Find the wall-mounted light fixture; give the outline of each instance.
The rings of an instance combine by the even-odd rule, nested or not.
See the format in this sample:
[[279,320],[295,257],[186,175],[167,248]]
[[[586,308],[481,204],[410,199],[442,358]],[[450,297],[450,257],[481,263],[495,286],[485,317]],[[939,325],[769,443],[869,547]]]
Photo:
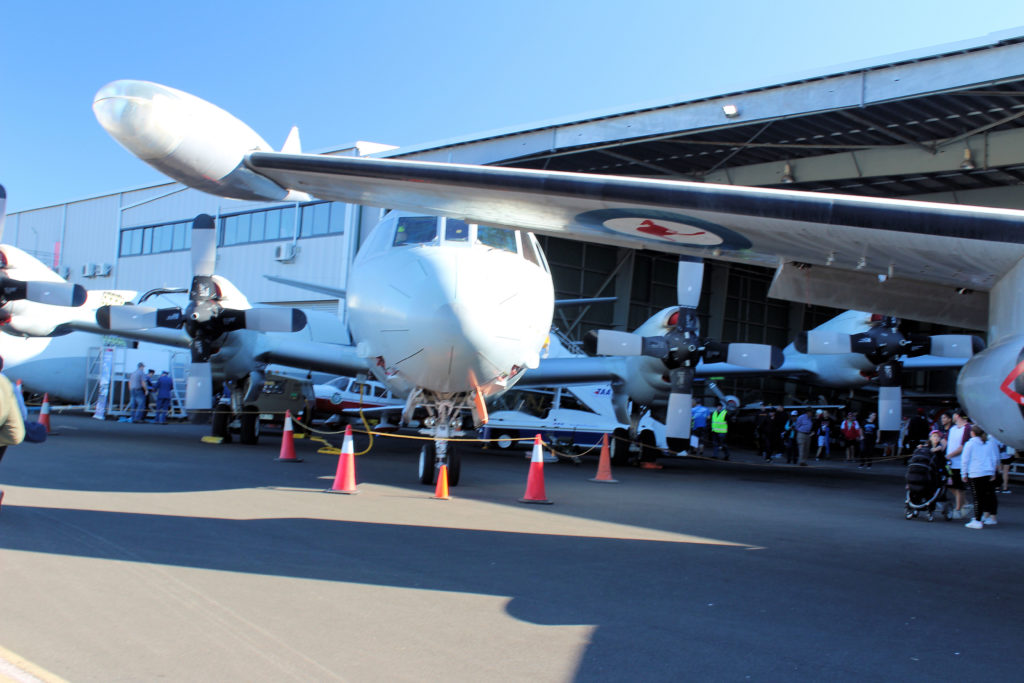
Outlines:
[[781,182],[785,184],[791,184],[795,182],[795,178],[792,171],[791,165],[787,162],[784,166],[783,172],[781,178]]
[[966,171],[974,170],[976,166],[973,160],[971,151],[969,147],[965,147],[963,160],[959,166],[960,169]]
[[722,110],[724,114],[727,118],[735,118],[739,116],[739,111],[735,104],[727,104],[722,106]]

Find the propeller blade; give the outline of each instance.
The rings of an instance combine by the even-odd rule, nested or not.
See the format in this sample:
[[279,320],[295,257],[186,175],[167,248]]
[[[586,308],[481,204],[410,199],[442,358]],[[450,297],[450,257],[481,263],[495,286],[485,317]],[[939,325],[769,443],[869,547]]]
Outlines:
[[851,335],[822,330],[812,330],[807,332],[802,332],[797,335],[794,346],[798,352],[809,354],[834,354],[851,352]]
[[267,332],[296,332],[301,330],[305,327],[307,320],[306,315],[299,309],[279,307],[240,309],[226,309],[222,312],[220,317],[226,331],[245,329]]
[[213,386],[211,364],[204,362],[192,362],[189,367],[186,388],[185,410],[190,411],[211,410],[213,406]]
[[193,271],[193,276],[212,276],[214,271],[216,258],[216,232],[214,218],[207,214],[199,214],[193,221],[191,236],[191,251]]
[[51,305],[69,307],[77,307],[85,303],[87,292],[83,286],[64,282],[28,281],[23,281],[6,278],[0,278],[0,286],[4,298],[9,301],[20,300],[26,300]]
[[6,192],[3,186],[0,184],[0,239],[2,239],[4,226],[6,218],[6,214],[5,210],[6,206]]
[[96,312],[96,321],[102,328],[110,330],[137,330],[150,329],[157,326],[157,319],[158,309],[148,307],[116,305],[106,305],[98,308]]
[[897,386],[881,386],[879,390],[878,412],[879,424],[879,430],[886,431],[897,431],[901,428],[902,412],[902,404],[901,387]]
[[969,358],[975,353],[984,349],[984,343],[980,337],[969,335],[931,335],[930,353],[937,356],[955,358]]
[[699,305],[703,282],[704,270],[704,264],[702,260],[685,257],[680,257],[678,264],[677,277],[677,301],[681,306],[693,309],[697,309]]
[[671,385],[666,414],[666,439],[673,439],[669,443],[670,447],[677,451],[686,449],[686,443],[681,444],[682,448],[675,447],[680,445],[674,441],[675,439],[688,440],[690,436],[692,416],[691,412],[692,404],[692,387],[694,372],[692,368],[684,367],[670,370],[670,379]]
[[636,334],[611,330],[597,330],[593,336],[588,335],[585,346],[589,352],[599,355],[622,356],[638,356],[642,354],[644,337]]
[[755,369],[776,369],[784,363],[784,356],[781,350],[773,345],[745,343],[729,343],[725,362],[732,364]]
[[691,423],[692,394],[670,393],[666,415],[666,438],[689,439],[690,435]]

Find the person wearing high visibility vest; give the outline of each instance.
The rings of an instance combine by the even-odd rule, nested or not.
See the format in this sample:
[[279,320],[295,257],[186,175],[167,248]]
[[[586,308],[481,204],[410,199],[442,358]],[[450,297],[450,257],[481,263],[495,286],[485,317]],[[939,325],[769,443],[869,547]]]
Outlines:
[[729,460],[730,454],[726,442],[728,431],[728,411],[721,400],[716,403],[716,408],[712,413],[710,417],[711,437],[713,446],[712,457],[716,459],[720,447],[722,450],[724,460]]

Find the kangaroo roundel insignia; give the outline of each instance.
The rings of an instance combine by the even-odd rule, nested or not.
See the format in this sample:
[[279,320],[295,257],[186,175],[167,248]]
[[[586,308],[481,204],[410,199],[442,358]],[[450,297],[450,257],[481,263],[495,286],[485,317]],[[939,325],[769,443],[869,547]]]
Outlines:
[[609,231],[637,238],[695,248],[734,250],[747,249],[751,247],[750,241],[741,235],[723,226],[691,216],[658,210],[632,209],[605,209],[587,212],[577,216],[580,222]]

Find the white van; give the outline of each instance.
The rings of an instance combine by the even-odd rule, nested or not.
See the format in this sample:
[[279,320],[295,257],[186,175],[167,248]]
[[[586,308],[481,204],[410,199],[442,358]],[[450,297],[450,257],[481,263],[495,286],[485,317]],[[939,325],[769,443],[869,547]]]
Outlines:
[[[531,446],[535,435],[540,434],[546,443],[558,444],[560,451],[572,453],[600,447],[603,435],[620,435],[629,427],[617,421],[611,399],[612,391],[609,384],[541,389],[511,389],[496,400],[490,407],[488,423],[481,429],[482,437],[502,449]],[[666,448],[664,425],[646,416],[640,423],[640,440],[660,449]]]

